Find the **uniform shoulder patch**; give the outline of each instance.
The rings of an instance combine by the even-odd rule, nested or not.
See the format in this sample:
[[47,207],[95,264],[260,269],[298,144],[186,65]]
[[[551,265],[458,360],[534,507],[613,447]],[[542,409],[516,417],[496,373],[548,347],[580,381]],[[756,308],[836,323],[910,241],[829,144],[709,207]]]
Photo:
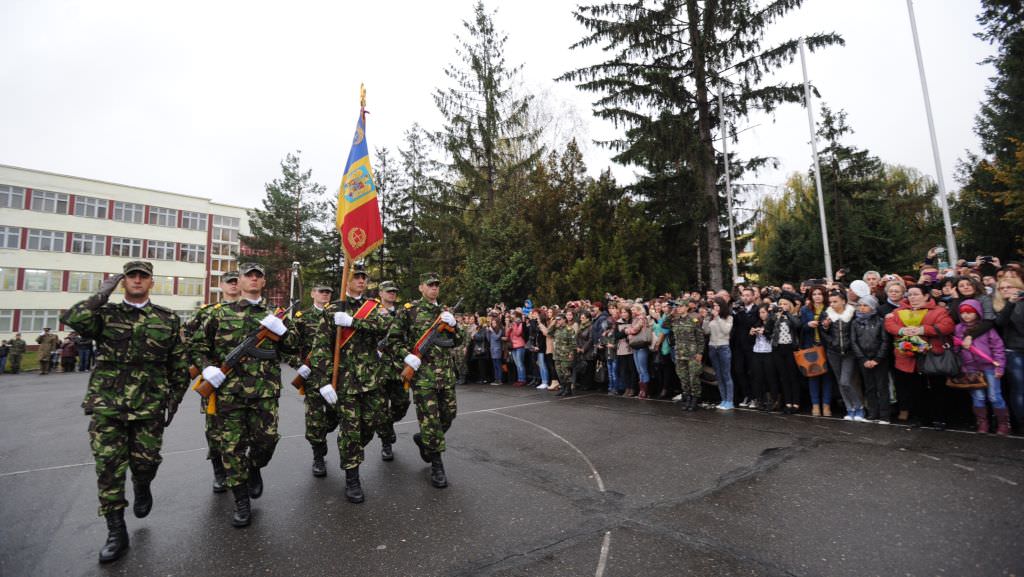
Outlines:
[[297,318],[301,318],[303,315],[302,311],[298,311],[294,313],[294,317]]
[[405,309],[410,309],[414,306],[412,302],[406,302],[404,306]]
[[219,309],[223,306],[222,303],[217,303],[213,305],[214,310]]

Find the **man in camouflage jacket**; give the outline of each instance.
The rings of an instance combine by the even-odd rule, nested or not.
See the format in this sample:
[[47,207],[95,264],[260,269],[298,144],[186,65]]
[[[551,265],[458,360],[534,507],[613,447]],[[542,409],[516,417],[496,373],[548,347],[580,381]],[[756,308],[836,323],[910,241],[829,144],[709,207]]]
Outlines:
[[[557,396],[572,396],[575,383],[574,360],[576,353],[576,331],[567,324],[566,315],[559,313],[556,318],[556,324],[550,335],[554,340],[554,346],[553,359],[562,389]],[[585,330],[589,330],[588,326]]]
[[47,327],[43,331],[36,339],[38,346],[37,350],[40,367],[40,375],[44,375],[49,373],[51,369],[52,359],[52,353],[60,347],[60,338]]
[[319,388],[329,383],[329,376],[317,371],[313,380],[310,359],[318,326],[331,299],[334,290],[326,284],[317,284],[311,291],[312,304],[308,309],[293,313],[294,328],[299,340],[299,353],[291,363],[304,380],[305,436],[311,446],[313,454],[312,474],[316,477],[324,477],[327,473],[325,459],[328,450],[326,436],[338,427],[338,412],[319,394]]
[[[377,380],[384,399],[384,417],[376,432],[381,441],[381,456],[384,461],[392,461],[394,457],[392,445],[398,440],[393,424],[400,422],[405,416],[411,404],[409,391],[405,388],[401,378],[401,372],[404,366],[401,357],[397,357],[392,347],[387,347],[382,353]],[[393,281],[383,281],[379,288],[381,306],[377,309],[387,320],[389,330],[402,309],[397,307],[398,286]]]
[[[204,417],[204,431],[208,446],[207,458],[211,463],[214,473],[214,479],[212,489],[214,493],[221,493],[226,492],[225,482],[226,478],[221,455],[213,422],[214,416],[207,413],[209,398],[200,396],[200,405],[201,413]],[[221,293],[221,304],[233,303],[238,300],[240,293],[238,285],[239,276],[237,271],[224,272],[218,283]],[[215,309],[218,303],[212,303],[202,306],[185,325],[184,332],[186,340],[199,331],[206,319]]]
[[[189,356],[194,366],[203,367],[202,378],[215,388],[215,412],[212,424],[221,453],[226,476],[225,485],[232,490],[235,500],[235,511],[232,518],[232,526],[247,527],[251,521],[251,499],[259,498],[263,491],[263,482],[260,470],[271,461],[278,439],[278,408],[281,389],[280,361],[298,351],[297,339],[290,327],[290,320],[278,318],[262,295],[266,280],[264,267],[256,263],[245,263],[239,266],[241,299],[233,303],[215,305],[200,329],[190,337],[188,344]],[[247,337],[258,332],[264,327],[272,334],[259,347],[266,359],[247,354],[227,375],[220,369],[226,356]]]
[[25,354],[27,346],[26,342],[21,337],[21,332],[15,334],[15,338],[9,342],[11,348],[8,359],[10,367],[10,372],[14,374],[19,374],[21,369],[21,364],[24,353]]
[[396,321],[399,323],[394,332],[396,356],[402,356],[404,362],[414,373],[412,380],[413,397],[421,431],[413,437],[425,462],[431,463],[431,484],[438,488],[447,487],[447,481],[441,455],[446,449],[445,435],[456,416],[457,408],[454,382],[455,378],[454,358],[442,346],[415,354],[414,348],[420,338],[438,318],[445,332],[442,341],[446,348],[459,347],[465,338],[459,329],[453,314],[445,310],[438,302],[440,277],[436,272],[422,275],[419,287],[421,298],[407,305]]
[[[386,332],[387,320],[376,311],[379,301],[367,301],[364,297],[368,277],[364,268],[356,264],[343,299],[331,303],[320,319],[310,358],[312,372],[311,379],[324,383],[319,390],[320,395],[336,409],[339,423],[338,442],[341,468],[345,470],[346,482],[345,496],[351,503],[363,503],[365,499],[359,476],[359,467],[364,459],[364,448],[372,439],[375,431],[384,417],[384,401],[376,380],[377,367],[380,361],[377,354],[377,343]],[[334,353],[339,328],[355,331],[340,351],[336,388],[332,383],[334,370]],[[363,319],[356,318],[358,310],[365,305],[373,308]]]
[[696,410],[701,394],[701,376],[704,345],[704,334],[702,329],[701,318],[689,304],[688,300],[683,300],[673,309],[671,317],[671,327],[675,341],[675,369],[681,385],[682,395],[681,400],[683,409],[691,411]]
[[[124,274],[113,275],[103,282],[98,293],[74,305],[62,315],[62,321],[85,337],[95,339],[98,362],[91,376],[83,405],[91,416],[89,429],[90,443],[95,460],[100,502],[99,514],[106,517],[109,534],[99,556],[101,563],[116,560],[128,549],[129,541],[124,519],[125,498],[124,489],[126,469],[131,468],[134,491],[133,513],[140,518],[147,516],[152,506],[151,483],[161,462],[160,452],[163,432],[188,387],[188,366],[180,334],[180,321],[173,311],[149,302],[149,292],[153,284],[151,262],[133,261],[123,266]],[[124,303],[112,304],[106,301],[123,278],[125,292]]]

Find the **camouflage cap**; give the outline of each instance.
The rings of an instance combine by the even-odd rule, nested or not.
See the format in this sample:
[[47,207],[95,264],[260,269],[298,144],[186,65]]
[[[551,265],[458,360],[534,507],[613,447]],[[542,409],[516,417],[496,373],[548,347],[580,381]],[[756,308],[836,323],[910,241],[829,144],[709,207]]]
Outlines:
[[143,272],[151,276],[153,273],[153,266],[151,262],[137,260],[135,261],[130,261],[123,266],[123,273],[126,275],[132,272]]
[[384,281],[380,283],[379,288],[380,292],[397,292],[399,289],[394,281]]
[[234,280],[238,280],[239,276],[239,272],[237,270],[233,271],[229,271],[224,273],[221,277],[221,282],[228,282]]
[[353,278],[358,275],[361,275],[367,278],[369,278],[364,262],[355,262],[352,266],[352,270],[351,275]]
[[318,283],[313,286],[313,290],[318,291],[328,291],[333,293],[334,289],[330,285],[323,283]]
[[440,275],[435,272],[428,272],[420,275],[420,280],[421,284],[440,283]]
[[266,276],[266,271],[265,267],[261,264],[253,262],[247,262],[240,264],[238,272],[242,275],[245,275],[253,271],[257,271]]

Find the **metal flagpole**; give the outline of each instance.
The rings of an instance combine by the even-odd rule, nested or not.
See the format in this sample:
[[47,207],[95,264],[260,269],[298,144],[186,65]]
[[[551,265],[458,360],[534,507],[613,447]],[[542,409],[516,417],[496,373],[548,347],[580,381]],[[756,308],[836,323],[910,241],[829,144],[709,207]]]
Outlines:
[[735,284],[738,277],[738,264],[736,248],[733,207],[733,197],[731,185],[727,142],[729,129],[725,114],[724,103],[724,89],[720,82],[719,89],[719,106],[723,151],[725,183],[727,195],[727,200],[729,223],[729,233],[730,239],[732,267],[731,267],[733,282]]
[[929,93],[920,46],[912,0],[907,0],[907,4],[910,20],[926,113],[930,134],[931,144],[936,170],[936,179],[939,192],[939,200],[943,216],[948,254],[950,263],[954,266],[959,259],[955,239],[952,228],[945,185],[931,106]]
[[816,186],[821,230],[823,246],[826,277],[829,281],[833,279],[832,263],[829,244],[820,172],[820,168],[816,140],[815,124],[813,116],[813,107],[807,73],[804,38],[801,38],[799,42],[805,97],[805,103],[807,110],[811,144],[813,156],[815,180]]

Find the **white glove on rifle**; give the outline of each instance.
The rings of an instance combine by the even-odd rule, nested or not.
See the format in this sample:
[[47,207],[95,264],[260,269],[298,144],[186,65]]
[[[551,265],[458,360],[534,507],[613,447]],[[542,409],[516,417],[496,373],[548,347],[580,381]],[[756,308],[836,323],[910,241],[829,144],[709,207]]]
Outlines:
[[226,377],[219,367],[213,366],[209,366],[203,369],[202,374],[203,379],[211,384],[216,389],[223,384]]
[[334,321],[337,326],[344,327],[351,327],[353,323],[353,317],[345,312],[338,312],[334,314]]
[[415,371],[419,369],[421,365],[421,359],[413,354],[408,354],[404,359],[404,363]]
[[278,336],[282,336],[287,332],[287,328],[284,324],[282,320],[273,314],[270,314],[264,318],[259,323]]
[[311,368],[304,364],[298,368],[297,373],[304,379],[308,379],[311,372]]
[[441,321],[453,327],[456,326],[456,320],[454,316],[451,312],[445,311],[441,313],[440,318]]
[[328,403],[332,405],[336,404],[338,399],[337,394],[333,387],[329,383],[319,389],[321,395]]

